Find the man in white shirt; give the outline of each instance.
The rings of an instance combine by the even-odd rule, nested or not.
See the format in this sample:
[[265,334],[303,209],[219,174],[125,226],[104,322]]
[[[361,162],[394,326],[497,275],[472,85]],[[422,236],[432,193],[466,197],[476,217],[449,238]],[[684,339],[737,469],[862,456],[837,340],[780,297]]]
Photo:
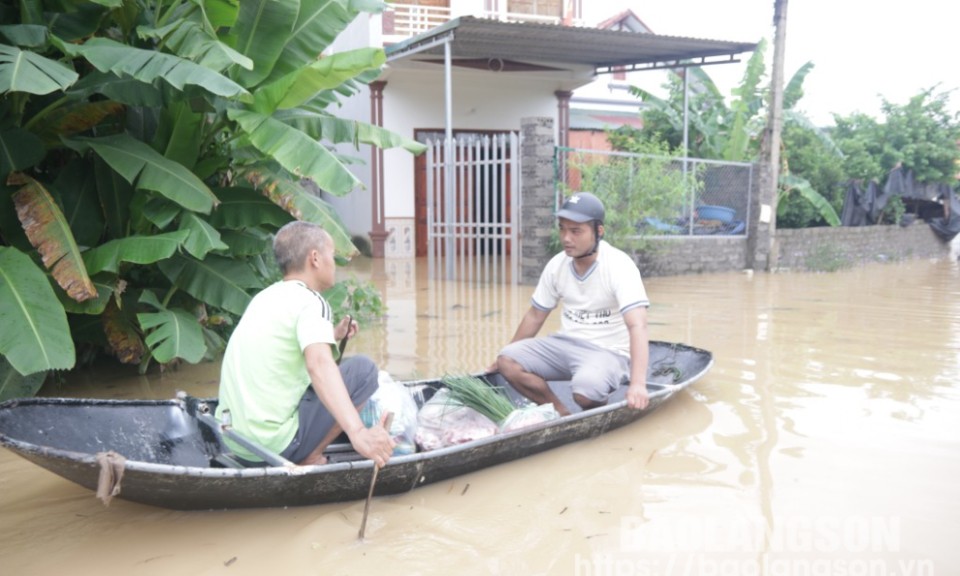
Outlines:
[[[510,344],[502,349],[497,359],[497,369],[516,390],[537,404],[552,403],[561,415],[570,413],[549,387],[547,381],[570,380],[574,401],[583,409],[602,406],[619,386],[627,383],[626,404],[633,409],[645,409],[649,402],[646,386],[648,355],[647,309],[650,304],[638,269],[630,256],[602,240],[605,211],[602,202],[590,192],[578,192],[570,197],[557,213],[559,232],[563,251],[552,258],[545,267],[531,301],[531,306],[522,319]],[[543,338],[535,338],[550,313],[558,304],[562,304],[561,331]]]

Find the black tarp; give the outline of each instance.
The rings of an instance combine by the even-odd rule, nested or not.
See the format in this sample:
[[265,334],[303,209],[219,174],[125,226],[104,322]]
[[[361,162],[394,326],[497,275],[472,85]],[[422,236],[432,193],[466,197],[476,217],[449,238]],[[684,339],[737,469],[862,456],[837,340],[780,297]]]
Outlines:
[[960,231],[960,201],[953,190],[948,190],[947,196],[943,201],[947,208],[947,215],[942,217],[936,217],[929,220],[930,225],[936,233],[942,237],[945,241],[951,241]]
[[960,232],[960,204],[954,191],[948,184],[919,184],[915,182],[912,171],[895,168],[889,174],[882,189],[874,180],[865,184],[861,181],[850,181],[847,186],[847,190],[840,218],[842,226],[864,226],[878,224],[883,211],[890,199],[895,196],[901,197],[908,206],[912,206],[916,215],[928,222],[935,231],[948,242]]

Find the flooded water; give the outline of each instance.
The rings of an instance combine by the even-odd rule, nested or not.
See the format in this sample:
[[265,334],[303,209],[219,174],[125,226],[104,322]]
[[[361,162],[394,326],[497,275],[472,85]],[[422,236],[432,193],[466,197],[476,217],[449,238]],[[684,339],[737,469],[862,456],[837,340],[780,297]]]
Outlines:
[[[288,509],[177,512],[116,500],[107,509],[89,492],[0,449],[0,574],[506,574],[649,575],[654,576],[767,574],[960,575],[960,269],[956,261],[914,261],[871,266],[829,274],[722,274],[648,279],[651,337],[710,349],[716,362],[707,376],[646,419],[603,436],[399,495],[374,499],[364,543],[357,540],[364,502]],[[483,370],[513,333],[533,288],[475,287],[426,281],[414,261],[390,261],[358,271],[381,287],[389,310],[381,326],[365,327],[346,352],[369,354],[397,378]],[[144,377],[114,369],[67,376],[61,387],[47,386],[44,395],[169,398],[180,388],[199,396],[215,394],[218,366],[207,364]]]

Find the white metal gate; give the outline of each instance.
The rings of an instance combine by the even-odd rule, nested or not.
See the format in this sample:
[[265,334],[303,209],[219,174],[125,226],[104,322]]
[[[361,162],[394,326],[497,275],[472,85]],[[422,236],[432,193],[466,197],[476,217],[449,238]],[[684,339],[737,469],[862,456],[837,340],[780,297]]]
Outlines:
[[426,206],[428,266],[431,277],[476,282],[516,282],[518,278],[519,251],[518,232],[520,197],[520,137],[518,133],[493,134],[459,134],[445,146],[446,138],[431,142],[426,153]]

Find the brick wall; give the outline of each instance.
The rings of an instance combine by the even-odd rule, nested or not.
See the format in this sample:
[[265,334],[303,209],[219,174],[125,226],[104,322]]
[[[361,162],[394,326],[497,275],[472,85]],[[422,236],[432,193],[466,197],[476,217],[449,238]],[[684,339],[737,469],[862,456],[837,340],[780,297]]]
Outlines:
[[779,268],[800,269],[817,268],[817,264],[828,263],[833,260],[852,265],[881,261],[892,261],[913,258],[937,258],[950,256],[950,245],[942,240],[929,225],[923,222],[915,222],[909,226],[883,225],[860,227],[827,227],[776,231]]
[[[951,246],[939,238],[926,223],[916,222],[906,227],[889,225],[858,227],[827,227],[800,229],[779,229],[775,232],[778,257],[778,269],[828,270],[872,262],[901,260],[911,258],[951,258]],[[643,275],[650,277],[744,270],[747,266],[747,238],[690,237],[682,238],[673,237],[655,240],[651,249],[635,257]]]

